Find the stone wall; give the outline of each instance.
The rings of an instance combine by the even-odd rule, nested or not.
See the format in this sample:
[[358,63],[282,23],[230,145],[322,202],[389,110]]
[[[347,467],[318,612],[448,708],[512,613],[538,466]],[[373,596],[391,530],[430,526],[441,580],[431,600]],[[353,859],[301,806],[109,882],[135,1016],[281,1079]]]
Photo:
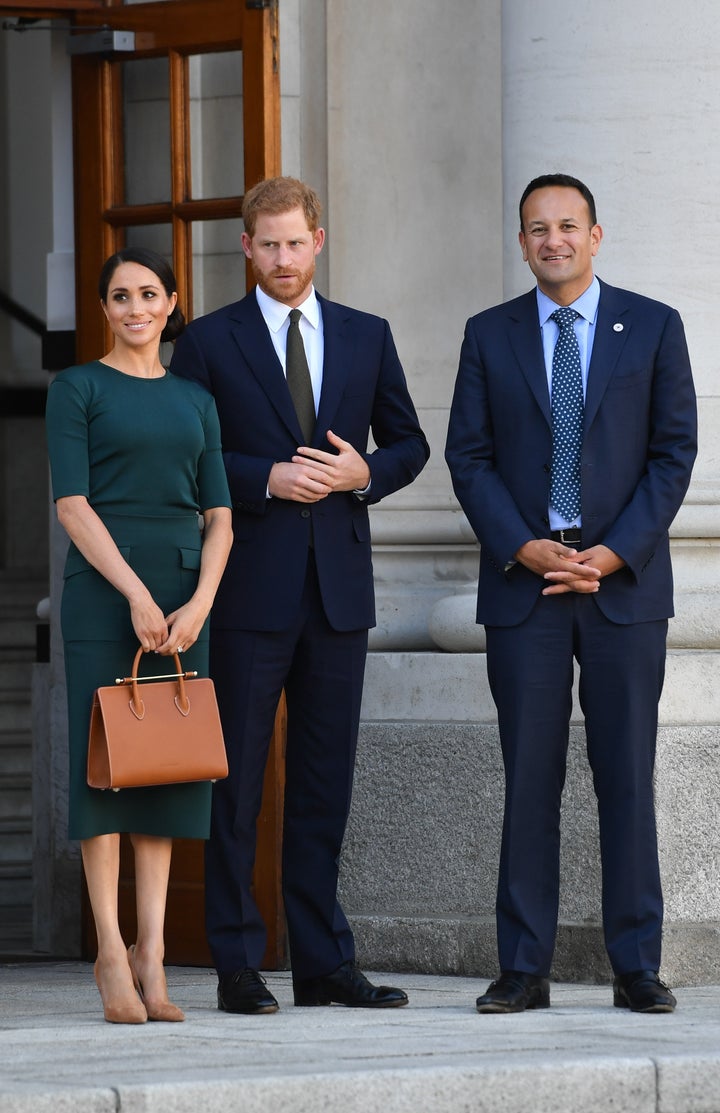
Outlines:
[[[372,654],[369,659],[353,808],[342,858],[341,887],[344,906],[357,933],[360,958],[368,967],[489,976],[497,972],[494,906],[503,806],[503,777],[498,737],[482,654]],[[713,653],[674,650],[668,655],[666,687],[661,704],[656,777],[656,797],[661,865],[666,910],[663,973],[674,984],[716,983],[720,978],[720,764],[717,743],[720,702]],[[600,925],[600,872],[596,810],[581,721],[576,711],[572,725],[562,822],[560,924],[552,976],[560,980],[604,982],[611,977]]]

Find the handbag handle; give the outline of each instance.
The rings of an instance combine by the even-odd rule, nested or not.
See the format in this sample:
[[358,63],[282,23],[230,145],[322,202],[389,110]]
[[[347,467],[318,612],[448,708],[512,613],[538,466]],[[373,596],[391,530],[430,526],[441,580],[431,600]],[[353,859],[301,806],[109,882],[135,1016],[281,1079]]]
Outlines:
[[189,715],[190,703],[184,683],[185,679],[191,679],[197,676],[197,671],[183,671],[177,651],[172,654],[177,672],[173,674],[163,674],[159,676],[138,677],[139,662],[145,651],[141,645],[135,655],[130,677],[116,678],[115,684],[119,685],[130,684],[132,688],[130,707],[133,713],[140,720],[144,719],[145,710],[143,702],[139,692],[139,682],[154,680],[165,680],[176,679],[178,683],[178,692],[175,696],[174,701],[180,713],[185,716]]

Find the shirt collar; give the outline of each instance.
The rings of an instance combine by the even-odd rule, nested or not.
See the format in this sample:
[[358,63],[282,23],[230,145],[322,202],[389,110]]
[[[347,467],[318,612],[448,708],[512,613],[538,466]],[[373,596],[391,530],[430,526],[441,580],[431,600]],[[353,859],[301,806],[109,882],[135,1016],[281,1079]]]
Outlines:
[[[594,324],[597,313],[600,295],[600,283],[595,275],[591,284],[570,306],[574,309],[586,320],[591,324]],[[545,325],[553,312],[558,309],[558,305],[538,288],[536,288],[539,318],[541,327]]]
[[[274,299],[264,292],[260,287],[256,285],[256,295],[259,307],[268,327],[272,332],[277,333],[287,320],[291,307]],[[318,329],[320,316],[319,304],[316,297],[314,287],[311,287],[310,293],[304,302],[297,307],[312,327]]]

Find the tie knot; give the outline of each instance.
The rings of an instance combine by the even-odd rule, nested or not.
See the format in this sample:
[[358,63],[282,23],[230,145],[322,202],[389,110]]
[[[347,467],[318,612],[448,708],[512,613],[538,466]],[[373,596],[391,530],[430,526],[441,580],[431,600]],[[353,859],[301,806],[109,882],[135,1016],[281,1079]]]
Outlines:
[[297,308],[292,308],[289,314],[289,319],[291,324],[295,324],[298,323],[302,316],[301,310]]
[[554,311],[550,316],[558,325],[562,329],[573,325],[574,321],[581,315],[577,311],[569,307],[563,307]]

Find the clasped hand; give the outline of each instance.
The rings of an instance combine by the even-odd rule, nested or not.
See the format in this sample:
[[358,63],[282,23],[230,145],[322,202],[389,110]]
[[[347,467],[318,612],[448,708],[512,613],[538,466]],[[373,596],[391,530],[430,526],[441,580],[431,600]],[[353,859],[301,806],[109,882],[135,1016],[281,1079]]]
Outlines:
[[539,539],[527,542],[515,553],[515,559],[551,583],[543,590],[542,595],[563,594],[571,591],[579,593],[596,593],[600,587],[600,580],[624,566],[624,561],[612,550],[606,546],[599,545],[580,551],[548,539]]
[[166,617],[149,595],[145,600],[131,602],[131,619],[137,636],[145,652],[153,651],[162,655],[172,655],[180,646],[185,652],[195,643],[208,614],[191,600]]
[[276,462],[271,469],[268,484],[269,493],[273,497],[306,503],[316,503],[332,492],[362,490],[370,483],[370,470],[366,461],[349,442],[343,440],[330,430],[327,434],[327,441],[337,449],[337,454],[302,445],[290,462]]

